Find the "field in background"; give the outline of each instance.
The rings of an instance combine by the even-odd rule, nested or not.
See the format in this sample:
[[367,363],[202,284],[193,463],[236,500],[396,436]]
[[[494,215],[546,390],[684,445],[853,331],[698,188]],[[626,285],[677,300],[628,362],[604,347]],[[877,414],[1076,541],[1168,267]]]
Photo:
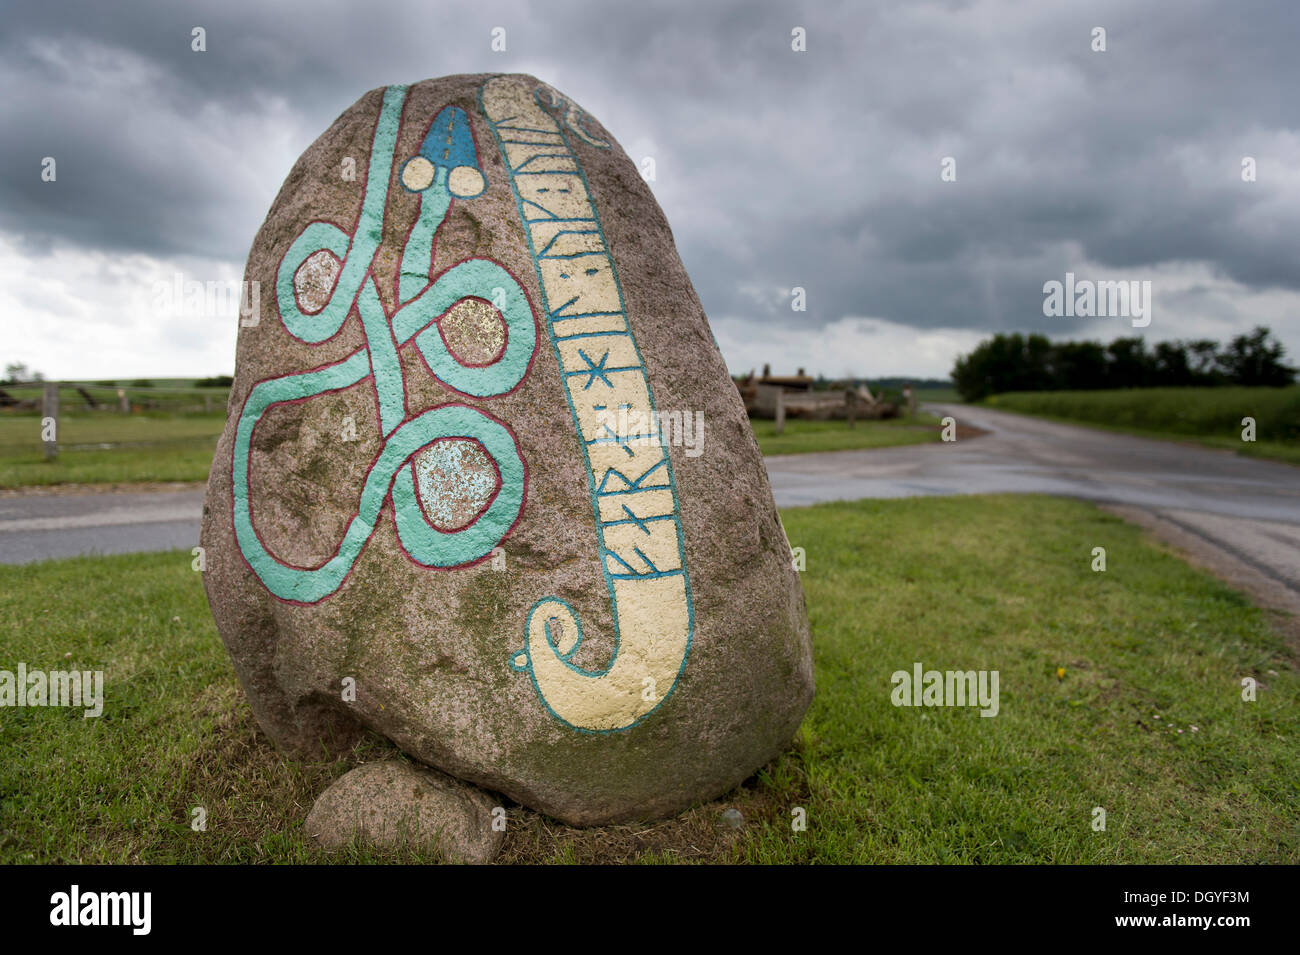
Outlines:
[[[128,381],[84,385],[84,395],[75,384],[59,386],[58,458],[47,462],[43,453],[41,415],[39,408],[0,408],[0,488],[78,483],[205,482],[218,438],[224,426],[228,389],[223,387],[195,387],[193,379],[153,379],[150,385]],[[939,441],[939,419],[919,413],[915,418],[857,422],[852,429],[844,421],[788,421],[783,435],[777,436],[772,421],[753,421],[754,430],[765,455],[870,448]],[[40,402],[42,388],[38,385],[0,386],[14,400]],[[918,391],[918,401],[951,400],[932,391]],[[118,388],[124,391],[132,411],[123,413]]]
[[918,389],[915,393],[918,405],[928,402],[954,404],[963,403],[963,399],[954,388],[928,388],[926,389]]
[[4,400],[26,403],[0,407],[0,488],[78,483],[113,483],[203,481],[207,476],[217,439],[223,429],[229,390],[223,386],[197,386],[194,378],[58,384],[59,413],[56,436],[59,452],[54,461],[45,460],[43,444],[43,384],[0,385]]
[[54,461],[44,460],[39,415],[0,414],[0,488],[69,483],[105,483],[203,481],[207,478],[216,444],[225,422],[223,403],[220,413],[179,415],[155,412],[128,414],[104,412],[61,415],[58,434],[60,452]]
[[917,414],[916,416],[882,420],[859,420],[850,428],[845,420],[818,421],[787,418],[783,434],[776,434],[775,422],[767,419],[751,419],[751,424],[763,455],[775,455],[875,448],[933,442],[939,441],[941,436],[940,419],[927,414]]
[[[988,407],[1029,414],[1068,423],[1083,423],[1148,437],[1181,437],[1252,456],[1271,458],[1300,464],[1300,386],[1281,388],[1214,387],[1198,388],[1164,388],[1091,391],[1026,392],[993,395],[984,402]],[[1242,418],[1253,417],[1256,423],[1256,442],[1242,441]]]
[[[805,589],[814,639],[817,693],[794,748],[725,798],[662,823],[572,830],[509,803],[504,862],[640,861],[1082,863],[1300,863],[1295,807],[1300,801],[1300,682],[1290,650],[1245,598],[1144,540],[1138,530],[1086,503],[1041,497],[998,496],[867,501],[783,511],[791,544],[806,549]],[[331,859],[308,843],[301,826],[314,798],[350,763],[299,764],[285,759],[258,730],[218,638],[188,551],[0,567],[0,660],[37,669],[103,669],[107,699],[101,719],[62,709],[10,709],[0,721],[0,863],[148,863],[319,862]],[[1001,711],[991,719],[970,708],[902,708],[891,705],[891,673],[919,663],[937,670],[998,670]],[[383,857],[349,851],[333,859],[433,861],[414,853]],[[738,834],[718,824],[726,807],[739,808],[747,824]],[[387,744],[373,742],[356,751],[354,761],[387,755]],[[1090,571],[1093,546],[1107,547],[1108,571]],[[1259,680],[1258,701],[1242,702],[1241,679]],[[207,831],[190,830],[191,809],[207,809]],[[792,808],[806,809],[807,831],[791,831]],[[1094,807],[1106,809],[1106,831],[1093,831]]]
[[[135,412],[198,413],[223,413],[229,393],[228,386],[198,387],[195,379],[142,379],[80,383],[59,383],[58,393],[61,411],[68,413],[121,413],[122,391]],[[44,389],[40,383],[28,383],[19,385],[0,385],[0,389],[14,400],[40,402]],[[37,409],[24,412],[39,415]],[[13,413],[9,408],[3,413]]]

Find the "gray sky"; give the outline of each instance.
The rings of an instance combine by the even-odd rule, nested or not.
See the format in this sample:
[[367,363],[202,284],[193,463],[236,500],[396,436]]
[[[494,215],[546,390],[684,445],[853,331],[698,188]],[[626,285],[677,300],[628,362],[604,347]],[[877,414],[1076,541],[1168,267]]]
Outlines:
[[[954,357],[993,331],[1020,330],[1074,338],[1135,334],[1129,319],[1044,317],[1043,284],[1072,273],[1096,280],[1150,280],[1154,302],[1147,338],[1226,337],[1268,323],[1300,361],[1300,6],[1290,3],[1155,0],[1110,2],[789,3],[429,2],[63,2],[8,0],[0,31],[0,363],[23,361],[57,378],[230,373],[236,325],[229,314],[164,314],[153,303],[158,281],[238,282],[250,243],[293,160],[350,104],[373,87],[459,72],[529,71],[571,96],[612,131],[633,159],[655,158],[655,190],[733,372],[763,364],[840,375],[947,375]],[[192,27],[206,28],[207,52],[191,51]],[[806,289],[807,311],[792,312],[790,289]],[[791,51],[793,27],[806,29],[807,52]],[[491,50],[491,30],[505,27],[507,51]],[[956,159],[956,181],[941,181],[942,158]],[[1257,181],[1243,182],[1242,157],[1255,158]],[[57,181],[40,178],[45,156],[57,160]],[[1094,27],[1105,28],[1106,52],[1092,51]]]

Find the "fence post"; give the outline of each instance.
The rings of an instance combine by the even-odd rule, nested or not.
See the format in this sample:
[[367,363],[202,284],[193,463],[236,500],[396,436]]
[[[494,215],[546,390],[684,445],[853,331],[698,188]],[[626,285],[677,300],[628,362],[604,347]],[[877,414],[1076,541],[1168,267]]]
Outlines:
[[785,419],[784,388],[778,386],[776,397],[775,424],[775,432],[778,436],[783,433]]
[[43,393],[41,429],[45,460],[52,460],[56,458],[58,452],[57,439],[57,431],[59,404],[58,387],[57,382],[47,382],[44,386]]

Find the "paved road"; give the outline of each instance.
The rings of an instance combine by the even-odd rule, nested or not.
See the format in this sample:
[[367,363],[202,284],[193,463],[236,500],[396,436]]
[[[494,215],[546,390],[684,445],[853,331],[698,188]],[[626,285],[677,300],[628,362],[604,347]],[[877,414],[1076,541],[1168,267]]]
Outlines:
[[198,489],[139,492],[31,493],[0,497],[0,563],[26,563],[42,559],[91,554],[110,554],[196,547],[204,492]]
[[[997,492],[1039,492],[1077,497],[1108,504],[1268,603],[1300,613],[1300,469],[1183,444],[1142,439],[982,409],[939,405],[929,409],[990,433],[949,443],[863,451],[772,457],[766,462],[778,505],[793,506],[838,499]],[[197,542],[203,491],[192,489],[145,493],[25,494],[0,498],[0,563],[20,563],[84,553],[111,553],[193,547]]]
[[875,450],[771,457],[766,461],[775,497],[782,507],[831,500],[1000,492],[1035,492],[1071,496],[1103,503],[1188,553],[1193,559],[1252,592],[1266,604],[1300,613],[1300,468],[1179,443],[1148,440],[1099,430],[1052,423],[1004,412],[953,405],[934,405],[927,409],[990,433],[953,442]]

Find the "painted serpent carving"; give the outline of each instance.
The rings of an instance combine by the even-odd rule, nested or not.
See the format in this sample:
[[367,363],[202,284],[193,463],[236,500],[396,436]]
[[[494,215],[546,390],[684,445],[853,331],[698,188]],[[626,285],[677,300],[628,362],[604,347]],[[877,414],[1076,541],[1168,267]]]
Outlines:
[[[493,550],[520,516],[525,496],[525,467],[513,434],[507,426],[468,404],[446,404],[407,418],[405,383],[397,349],[412,339],[432,373],[455,391],[480,399],[510,392],[525,376],[536,348],[536,319],[524,290],[505,268],[487,259],[467,259],[434,278],[430,276],[434,237],[454,198],[471,200],[485,189],[467,116],[460,108],[447,107],[434,118],[418,153],[405,161],[400,176],[403,188],[420,195],[419,214],[403,251],[396,309],[390,317],[380,301],[372,268],[380,243],[390,175],[407,87],[387,87],[376,126],[360,215],[352,236],[331,223],[313,222],[301,231],[281,261],[276,278],[276,302],[283,325],[296,338],[315,345],[334,336],[354,306],[363,323],[366,344],[340,361],[313,370],[260,381],[248,393],[237,425],[232,466],[235,535],[241,551],[254,573],[275,596],[288,601],[315,603],[337,592],[372,533],[385,500],[392,494],[399,543],[414,561],[429,567],[454,567],[480,560]],[[268,551],[254,528],[248,478],[253,433],[263,414],[272,407],[349,387],[372,375],[385,444],[365,479],[358,507],[335,554],[317,568],[291,566]],[[477,441],[495,462],[501,485],[487,509],[465,528],[445,532],[429,522],[421,505],[413,458],[437,441],[465,437]],[[434,319],[471,296],[493,300],[506,324],[506,346],[493,362],[482,366],[462,365],[449,350]],[[336,284],[324,307],[305,313],[297,300],[294,277],[305,261],[325,251],[339,262]]]
[[[235,533],[241,552],[264,585],[280,599],[313,604],[337,592],[372,533],[385,500],[392,496],[399,542],[414,560],[429,567],[457,567],[487,556],[520,517],[525,495],[525,467],[509,427],[468,404],[447,404],[409,417],[398,349],[413,339],[432,373],[455,391],[479,399],[504,394],[523,381],[536,348],[536,318],[523,288],[500,264],[482,259],[467,260],[431,278],[433,239],[453,199],[473,199],[486,189],[467,116],[457,107],[446,107],[434,119],[418,153],[400,170],[402,187],[420,194],[420,211],[403,250],[395,311],[386,314],[373,275],[406,87],[386,89],[375,131],[362,208],[352,236],[330,223],[312,222],[295,238],[277,271],[276,302],[286,330],[302,341],[319,344],[335,335],[354,306],[361,319],[367,344],[335,364],[261,381],[249,392],[238,421],[232,467]],[[627,321],[621,287],[587,183],[565,130],[595,149],[609,147],[583,129],[581,111],[548,88],[532,90],[520,80],[498,76],[481,87],[478,102],[501,151],[541,289],[549,334],[587,466],[600,560],[615,620],[614,650],[604,670],[586,670],[571,662],[584,637],[575,611],[556,596],[535,603],[524,625],[524,648],[509,656],[510,667],[529,674],[541,702],[555,718],[578,731],[600,733],[629,729],[659,707],[672,692],[689,656],[694,621],[676,489],[669,456],[661,441],[647,371]],[[269,553],[253,526],[248,474],[254,429],[269,408],[352,386],[372,376],[385,442],[365,480],[358,507],[334,556],[316,568],[294,567]],[[421,509],[414,461],[423,449],[446,438],[472,438],[493,458],[501,486],[488,508],[469,526],[450,532],[433,527]],[[467,297],[491,298],[506,323],[506,348],[485,366],[462,365],[448,349],[434,320]],[[306,261],[324,251],[340,262],[336,284],[324,307],[308,312],[298,302],[293,279]],[[645,430],[626,434],[629,421]]]

